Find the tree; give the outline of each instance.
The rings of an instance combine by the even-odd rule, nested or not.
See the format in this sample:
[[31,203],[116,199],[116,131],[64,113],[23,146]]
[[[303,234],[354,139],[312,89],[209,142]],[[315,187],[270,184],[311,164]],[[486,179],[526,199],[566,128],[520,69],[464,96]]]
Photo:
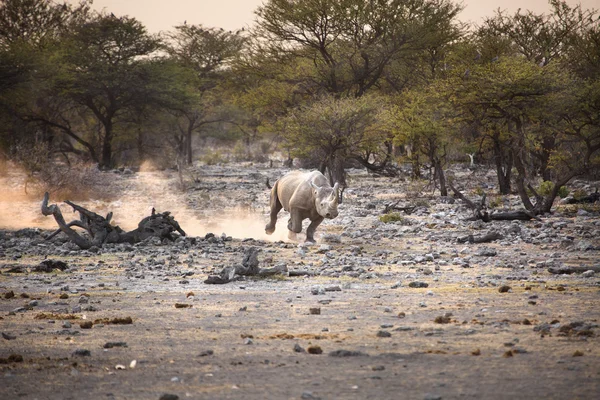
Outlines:
[[62,36],[75,24],[85,19],[89,14],[89,1],[82,1],[76,6],[65,3],[59,4],[49,0],[7,0],[0,3],[0,117],[3,121],[0,130],[0,138],[6,147],[17,146],[20,141],[28,141],[30,146],[34,146],[36,141],[42,141],[50,146],[54,135],[48,128],[29,123],[24,118],[32,108],[39,108],[43,105],[38,101],[41,83],[41,77],[54,71],[49,65]]
[[382,142],[389,135],[379,117],[381,101],[369,95],[358,98],[337,99],[332,96],[325,96],[311,104],[301,107],[293,112],[283,120],[282,129],[286,145],[292,150],[292,155],[309,158],[317,156],[320,161],[320,170],[324,173],[328,171],[330,183],[338,182],[342,188],[346,187],[344,164],[347,159],[355,158],[362,150],[372,148]]
[[[113,150],[114,141],[120,132],[116,129],[120,118],[134,106],[153,101],[157,95],[152,89],[152,83],[160,78],[151,67],[152,57],[160,48],[160,41],[156,38],[148,35],[144,26],[133,18],[99,14],[90,20],[78,25],[72,34],[67,38],[60,58],[61,74],[57,77],[55,89],[60,90],[61,95],[70,99],[90,112],[101,127],[98,137],[100,151],[99,164],[100,168],[109,168],[114,165]],[[66,134],[78,140],[84,139],[72,132]]]
[[310,60],[315,68],[303,77],[336,97],[350,96],[359,97],[378,85],[386,75],[393,61],[408,53],[424,49],[431,40],[440,41],[440,32],[445,32],[444,41],[448,42],[457,39],[459,29],[447,29],[462,7],[445,0],[380,0],[367,2],[360,0],[305,0],[301,1],[279,0],[270,0],[257,9],[256,13],[258,17],[256,35],[272,54],[277,54],[285,58]]
[[412,149],[413,170],[420,168],[419,153],[425,156],[433,169],[432,179],[439,183],[440,193],[443,197],[448,195],[445,176],[443,169],[447,161],[448,148],[456,137],[457,125],[454,119],[454,109],[449,105],[447,92],[444,87],[443,83],[434,81],[426,87],[405,92],[400,97],[392,112],[391,118],[395,131],[395,143],[402,145],[410,145]]
[[176,140],[178,152],[187,164],[191,164],[193,160],[192,138],[194,133],[199,131],[205,125],[223,120],[216,111],[219,100],[213,93],[219,86],[232,61],[237,57],[243,48],[246,40],[241,31],[233,32],[215,28],[206,28],[199,25],[189,25],[185,24],[175,27],[175,32],[167,34],[168,42],[166,49],[173,61],[182,68],[180,72],[180,78],[184,80],[187,87],[187,97],[177,104],[173,104],[171,111],[178,117]]

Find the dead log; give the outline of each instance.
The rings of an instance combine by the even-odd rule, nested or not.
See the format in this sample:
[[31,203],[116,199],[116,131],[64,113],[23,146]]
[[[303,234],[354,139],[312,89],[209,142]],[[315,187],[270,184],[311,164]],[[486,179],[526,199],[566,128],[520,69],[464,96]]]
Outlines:
[[[64,232],[72,242],[82,249],[88,249],[93,246],[100,247],[105,243],[138,243],[150,237],[156,237],[173,241],[175,237],[171,234],[176,231],[183,236],[187,236],[169,212],[157,213],[153,209],[151,215],[142,219],[135,230],[125,232],[118,226],[114,226],[110,224],[113,215],[111,211],[105,218],[99,215],[67,200],[66,203],[79,213],[79,220],[66,223],[59,207],[55,204],[49,205],[49,194],[45,193],[41,206],[42,214],[46,216],[52,215],[59,226],[58,230],[49,235],[46,240],[50,239],[60,232]],[[90,237],[84,237],[71,228],[75,226],[85,230]]]
[[471,234],[463,237],[457,238],[457,243],[485,243],[490,242],[496,240],[502,239],[503,237],[499,232],[494,231],[486,234],[485,235],[475,236]]
[[392,211],[402,211],[409,215],[418,207],[414,206],[410,206],[400,207],[398,205],[400,201],[400,200],[396,202],[391,204],[386,205],[382,213],[383,214],[387,214]]
[[509,221],[518,220],[527,221],[533,219],[540,221],[542,220],[533,213],[527,210],[522,210],[494,213],[489,213],[485,208],[486,194],[484,193],[478,205],[467,198],[449,182],[448,185],[454,193],[454,195],[463,201],[469,209],[473,210],[473,217],[469,218],[469,220],[481,220],[485,222],[495,221]]
[[570,198],[566,200],[566,204],[579,204],[594,203],[600,201],[600,193],[598,192],[598,188],[596,188],[596,191],[586,196],[581,197],[576,199],[577,198]]
[[561,267],[552,267],[548,268],[548,272],[552,273],[553,274],[565,274],[582,273],[591,270],[595,272],[600,272],[600,266],[577,267],[574,267],[565,266]]
[[235,280],[240,276],[261,276],[284,275],[288,275],[288,270],[286,264],[278,265],[272,268],[261,269],[259,266],[258,255],[258,249],[252,247],[246,250],[242,263],[242,265],[228,266],[222,269],[218,275],[211,275],[203,282],[206,284],[225,284]]

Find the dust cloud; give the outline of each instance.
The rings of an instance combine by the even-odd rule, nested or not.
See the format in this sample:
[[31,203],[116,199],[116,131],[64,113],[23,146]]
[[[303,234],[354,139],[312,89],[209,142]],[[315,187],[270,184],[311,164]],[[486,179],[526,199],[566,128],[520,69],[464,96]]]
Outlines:
[[[239,205],[226,203],[226,207],[219,207],[220,198],[210,201],[192,200],[178,188],[178,174],[173,171],[158,171],[146,163],[136,174],[121,175],[110,172],[98,172],[104,175],[105,184],[110,186],[111,195],[108,201],[105,193],[97,199],[92,196],[85,200],[73,201],[77,204],[100,215],[106,216],[109,212],[113,212],[112,224],[120,226],[123,230],[133,230],[142,219],[150,214],[153,208],[158,212],[169,211],[188,235],[201,237],[210,232],[218,236],[224,234],[238,239],[251,238],[272,241],[287,240],[287,215],[282,211],[275,231],[271,236],[265,233],[265,225],[268,221],[268,198],[260,199],[252,210]],[[15,230],[26,228],[57,229],[57,224],[52,216],[42,216],[40,209],[42,195],[25,194],[25,174],[15,169],[0,176],[0,229]],[[50,204],[58,204],[66,221],[69,222],[80,217],[60,198],[54,198],[50,195]]]

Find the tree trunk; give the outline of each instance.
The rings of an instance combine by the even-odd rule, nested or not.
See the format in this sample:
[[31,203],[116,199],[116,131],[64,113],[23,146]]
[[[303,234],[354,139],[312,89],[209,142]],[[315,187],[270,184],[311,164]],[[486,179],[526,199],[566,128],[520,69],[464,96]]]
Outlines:
[[526,171],[521,159],[518,154],[514,154],[513,157],[515,166],[518,174],[516,179],[517,189],[519,195],[525,208],[530,211],[534,209],[534,206],[531,201],[528,195],[525,187]]
[[185,143],[185,158],[186,162],[188,165],[192,165],[193,163],[192,137],[193,131],[193,125],[190,123],[186,132],[186,135],[184,143]]
[[441,196],[447,196],[448,194],[446,183],[445,174],[442,167],[441,162],[438,158],[434,158],[434,175],[439,182],[440,186],[440,192]]
[[496,166],[496,170],[499,186],[499,193],[505,195],[510,194],[511,188],[511,176],[513,161],[512,153],[509,153],[507,157],[504,157],[501,144],[498,138],[494,136],[493,139],[494,147],[494,158]]
[[113,167],[112,150],[113,131],[112,126],[112,122],[108,121],[104,124],[105,132],[104,138],[102,145],[102,155],[99,167],[102,169],[109,169]]
[[347,186],[346,181],[346,175],[344,167],[344,162],[339,155],[333,154],[329,159],[327,165],[327,169],[329,180],[332,187],[337,182],[341,188],[345,188]]

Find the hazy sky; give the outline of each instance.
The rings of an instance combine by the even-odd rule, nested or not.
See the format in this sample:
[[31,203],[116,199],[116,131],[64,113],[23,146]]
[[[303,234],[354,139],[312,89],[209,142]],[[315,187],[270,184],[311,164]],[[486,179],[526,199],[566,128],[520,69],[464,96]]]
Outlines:
[[[207,27],[218,27],[230,30],[235,30],[252,24],[255,17],[253,12],[264,0],[93,0],[93,7],[98,10],[104,9],[119,16],[126,15],[134,17],[143,23],[151,33],[169,30],[185,21],[189,24],[201,24]],[[519,8],[532,10],[539,13],[549,11],[548,0],[505,0],[501,1],[483,0],[464,0],[463,4],[467,6],[461,15],[461,20],[480,23],[485,16],[492,16],[495,10],[499,8],[514,12]],[[600,0],[567,0],[568,4],[575,5],[581,3],[584,8],[591,8],[600,9]],[[72,3],[77,3],[79,0],[67,0]]]

